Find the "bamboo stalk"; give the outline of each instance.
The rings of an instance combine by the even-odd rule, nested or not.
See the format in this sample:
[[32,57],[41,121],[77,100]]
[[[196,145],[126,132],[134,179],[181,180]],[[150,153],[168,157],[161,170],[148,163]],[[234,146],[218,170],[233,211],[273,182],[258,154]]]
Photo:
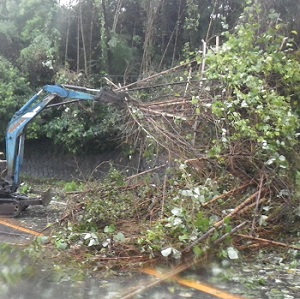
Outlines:
[[200,260],[195,260],[191,258],[190,258],[183,264],[181,264],[172,270],[165,274],[162,274],[160,278],[153,280],[155,281],[149,282],[146,286],[144,282],[140,284],[119,298],[123,299],[127,299],[132,298],[137,295],[169,279],[190,268],[197,263],[199,263],[204,260],[207,259],[207,256],[203,256]]
[[[255,205],[256,207],[256,202],[253,203],[245,207],[244,209],[240,210],[239,215],[241,215],[248,211],[250,209],[254,207]],[[268,201],[269,199],[265,197],[264,197],[260,199],[258,203],[259,204],[261,204]]]
[[163,102],[155,102],[143,103],[143,106],[146,107],[155,107],[162,106],[164,108],[168,106],[181,105],[191,104],[191,101],[186,99],[187,98],[182,98],[184,99],[179,99],[171,100]]
[[145,171],[139,173],[128,177],[127,176],[126,181],[129,181],[140,176],[147,174],[150,172],[151,172],[155,171],[166,166],[166,164],[164,164],[159,166],[158,166],[151,169],[149,169]]
[[219,222],[215,223],[214,227],[218,228],[219,227],[224,224],[224,222],[228,219],[233,217],[236,215],[244,208],[255,199],[258,195],[259,194],[263,194],[267,191],[265,188],[262,190],[258,190],[258,191],[254,193],[250,196],[244,201],[239,205],[230,213],[221,220]]
[[258,209],[260,202],[261,197],[261,193],[263,186],[264,179],[265,175],[263,174],[262,173],[260,180],[259,189],[259,193],[258,193],[255,205],[254,214],[252,220],[251,233],[252,235],[255,229],[255,224],[258,217]]
[[[122,296],[121,299],[126,299],[133,298],[133,296],[137,295],[169,279],[179,274],[206,259],[207,259],[207,255],[205,255],[199,260],[192,258],[190,258],[182,264],[181,264],[174,269],[170,271],[165,274],[161,274],[159,278],[150,283],[146,285],[139,285]],[[247,220],[237,226],[229,233],[220,238],[214,242],[215,245],[221,243],[224,239],[226,237],[233,234],[242,228],[247,224]],[[204,235],[203,234],[203,239],[204,239],[209,236],[208,235],[209,231]],[[210,230],[215,230],[215,227]]]
[[139,107],[141,111],[142,110],[146,110],[146,112],[150,112],[154,114],[157,114],[162,116],[167,117],[178,119],[184,120],[185,121],[187,120],[186,117],[178,115],[168,113],[164,112],[157,111],[152,109],[146,108]]
[[292,249],[300,251],[300,247],[291,245],[284,243],[270,240],[257,237],[255,237],[247,235],[242,234],[238,234],[236,235],[244,239],[247,239],[259,242],[265,243],[269,245],[281,247]]
[[[239,213],[239,211],[246,207],[254,198],[260,194],[258,190],[244,201],[230,213],[221,220],[215,223],[213,227],[212,227],[203,235],[190,244],[184,251],[188,251],[190,250],[196,245],[202,242],[208,238],[211,235],[220,227],[223,225],[226,220],[233,217]],[[265,190],[261,190],[262,193]]]
[[240,224],[233,228],[230,232],[225,234],[218,239],[212,244],[217,245],[224,241],[225,239],[226,238],[233,235],[234,234],[239,230],[246,226],[246,225],[248,222],[249,221],[244,221],[244,222]]
[[[254,184],[255,183],[251,181],[243,185],[231,190],[216,197],[215,197],[209,201],[204,203],[203,206],[206,207],[206,206],[211,204],[221,199],[226,198],[245,189],[250,186]],[[189,161],[188,159],[187,161]]]
[[174,67],[170,69],[168,69],[159,73],[157,73],[146,78],[140,80],[121,87],[114,91],[116,91],[125,90],[132,86],[136,85],[140,83],[144,83],[150,80],[154,79],[158,77],[174,71],[181,68],[191,64],[194,62],[197,62],[196,59],[195,59],[185,63],[184,63],[180,65]]

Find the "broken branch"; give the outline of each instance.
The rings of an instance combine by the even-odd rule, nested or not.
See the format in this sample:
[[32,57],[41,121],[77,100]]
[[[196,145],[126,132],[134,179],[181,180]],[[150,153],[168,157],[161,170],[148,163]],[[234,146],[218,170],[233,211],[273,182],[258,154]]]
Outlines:
[[286,244],[284,243],[270,240],[257,237],[250,236],[248,235],[238,234],[236,235],[244,239],[248,239],[251,240],[268,244],[268,245],[282,247],[296,250],[300,251],[300,247]]

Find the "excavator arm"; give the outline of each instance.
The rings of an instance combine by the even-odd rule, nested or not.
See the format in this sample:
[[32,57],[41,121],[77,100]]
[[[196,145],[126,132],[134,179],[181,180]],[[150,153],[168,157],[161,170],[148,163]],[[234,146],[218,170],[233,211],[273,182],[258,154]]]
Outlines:
[[98,90],[75,86],[67,85],[46,85],[37,93],[20,109],[15,113],[8,125],[6,136],[6,160],[0,160],[0,169],[2,173],[0,173],[0,216],[13,217],[17,216],[23,209],[29,205],[47,205],[51,200],[51,196],[48,191],[41,198],[29,198],[16,192],[20,184],[20,175],[23,161],[25,134],[26,127],[45,109],[54,106],[63,105],[79,101],[97,101],[106,103],[109,102],[116,103],[123,100],[112,91],[107,89],[102,89]]

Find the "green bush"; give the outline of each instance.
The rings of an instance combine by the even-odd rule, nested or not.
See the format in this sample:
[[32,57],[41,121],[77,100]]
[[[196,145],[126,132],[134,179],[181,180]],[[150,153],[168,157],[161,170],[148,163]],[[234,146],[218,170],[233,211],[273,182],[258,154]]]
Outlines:
[[295,164],[297,153],[295,149],[299,144],[298,138],[299,126],[300,63],[292,53],[294,49],[292,34],[285,35],[285,25],[278,22],[280,16],[272,10],[265,21],[261,21],[262,11],[259,5],[255,5],[246,9],[240,20],[240,24],[235,29],[235,33],[226,35],[227,39],[218,54],[212,53],[207,58],[208,69],[206,73],[207,78],[215,82],[212,87],[216,93],[212,105],[212,111],[219,123],[220,133],[222,137],[214,141],[215,147],[209,152],[213,157],[227,154],[230,150],[232,155],[239,152],[246,156],[251,156],[253,171],[270,171],[278,177],[284,180],[291,175],[291,169]]
[[111,109],[107,106],[93,103],[82,103],[67,107],[62,111],[54,111],[50,118],[48,116],[48,122],[45,123],[43,128],[47,137],[53,139],[57,145],[72,153],[77,153],[102,151],[110,149],[114,147],[116,141],[115,136],[117,132],[117,126],[119,115],[116,111]]
[[31,92],[28,84],[26,80],[19,70],[15,67],[7,60],[3,57],[0,56],[0,117],[1,121],[0,126],[0,140],[4,139],[6,130],[8,123],[14,114],[25,102]]

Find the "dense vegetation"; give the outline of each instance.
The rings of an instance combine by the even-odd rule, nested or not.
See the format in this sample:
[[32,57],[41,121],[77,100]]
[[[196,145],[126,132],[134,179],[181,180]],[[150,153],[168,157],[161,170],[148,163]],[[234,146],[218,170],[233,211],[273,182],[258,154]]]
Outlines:
[[[241,1],[231,0],[199,1],[195,0],[151,1],[78,1],[76,5],[61,6],[55,1],[8,1],[1,3],[1,52],[3,57],[0,61],[1,80],[1,118],[6,121],[13,109],[19,105],[30,91],[46,83],[66,83],[97,87],[113,82],[115,91],[127,90],[128,101],[121,110],[104,106],[76,106],[66,109],[49,112],[31,128],[30,133],[34,138],[51,137],[56,142],[75,152],[92,149],[103,150],[103,145],[121,133],[122,141],[127,144],[128,156],[138,151],[140,160],[146,159],[149,166],[167,167],[167,171],[156,176],[148,172],[126,180],[119,172],[111,172],[112,181],[102,187],[88,186],[78,193],[90,194],[63,219],[72,219],[73,225],[54,242],[61,248],[85,245],[106,254],[131,247],[153,257],[159,252],[164,256],[178,257],[191,250],[197,255],[202,255],[206,247],[230,240],[231,231],[242,228],[250,235],[266,236],[267,232],[292,231],[299,218],[299,121],[300,67],[298,46],[300,26],[298,17],[300,5],[297,1]],[[140,228],[145,228],[137,238],[128,241],[122,222],[129,220]],[[236,257],[236,250],[230,245],[225,254]],[[18,2],[20,10],[13,9]],[[204,240],[207,246],[199,246]]]
[[[206,41],[209,45],[213,45],[215,35],[221,36],[221,43],[227,38],[222,33],[226,30],[233,30],[247,1],[228,0],[224,1],[175,0],[169,1],[155,0],[151,1],[121,0],[109,1],[105,0],[97,1],[65,1],[63,6],[55,0],[45,2],[40,0],[5,0],[0,3],[0,43],[1,69],[13,70],[19,74],[14,80],[8,72],[2,75],[1,102],[6,113],[1,114],[3,128],[0,133],[2,140],[4,136],[4,128],[14,111],[27,99],[45,84],[58,83],[66,83],[98,88],[106,84],[104,76],[109,78],[115,83],[126,84],[177,65],[203,47],[202,41]],[[48,136],[69,150],[82,150],[81,142],[94,143],[90,148],[101,149],[103,144],[117,133],[110,127],[118,122],[115,114],[109,121],[107,111],[95,114],[93,124],[86,120],[91,116],[76,108],[78,111],[63,115],[63,111],[56,111],[42,122],[43,126],[30,126],[30,137]],[[268,14],[270,9],[275,9],[280,14],[276,21],[283,20],[286,35],[297,31],[299,24],[298,18],[299,4],[291,0],[287,1],[263,1],[264,16]],[[294,33],[294,38],[298,41],[298,35]],[[12,67],[7,67],[7,63],[11,63]],[[71,120],[72,125],[65,124]]]

